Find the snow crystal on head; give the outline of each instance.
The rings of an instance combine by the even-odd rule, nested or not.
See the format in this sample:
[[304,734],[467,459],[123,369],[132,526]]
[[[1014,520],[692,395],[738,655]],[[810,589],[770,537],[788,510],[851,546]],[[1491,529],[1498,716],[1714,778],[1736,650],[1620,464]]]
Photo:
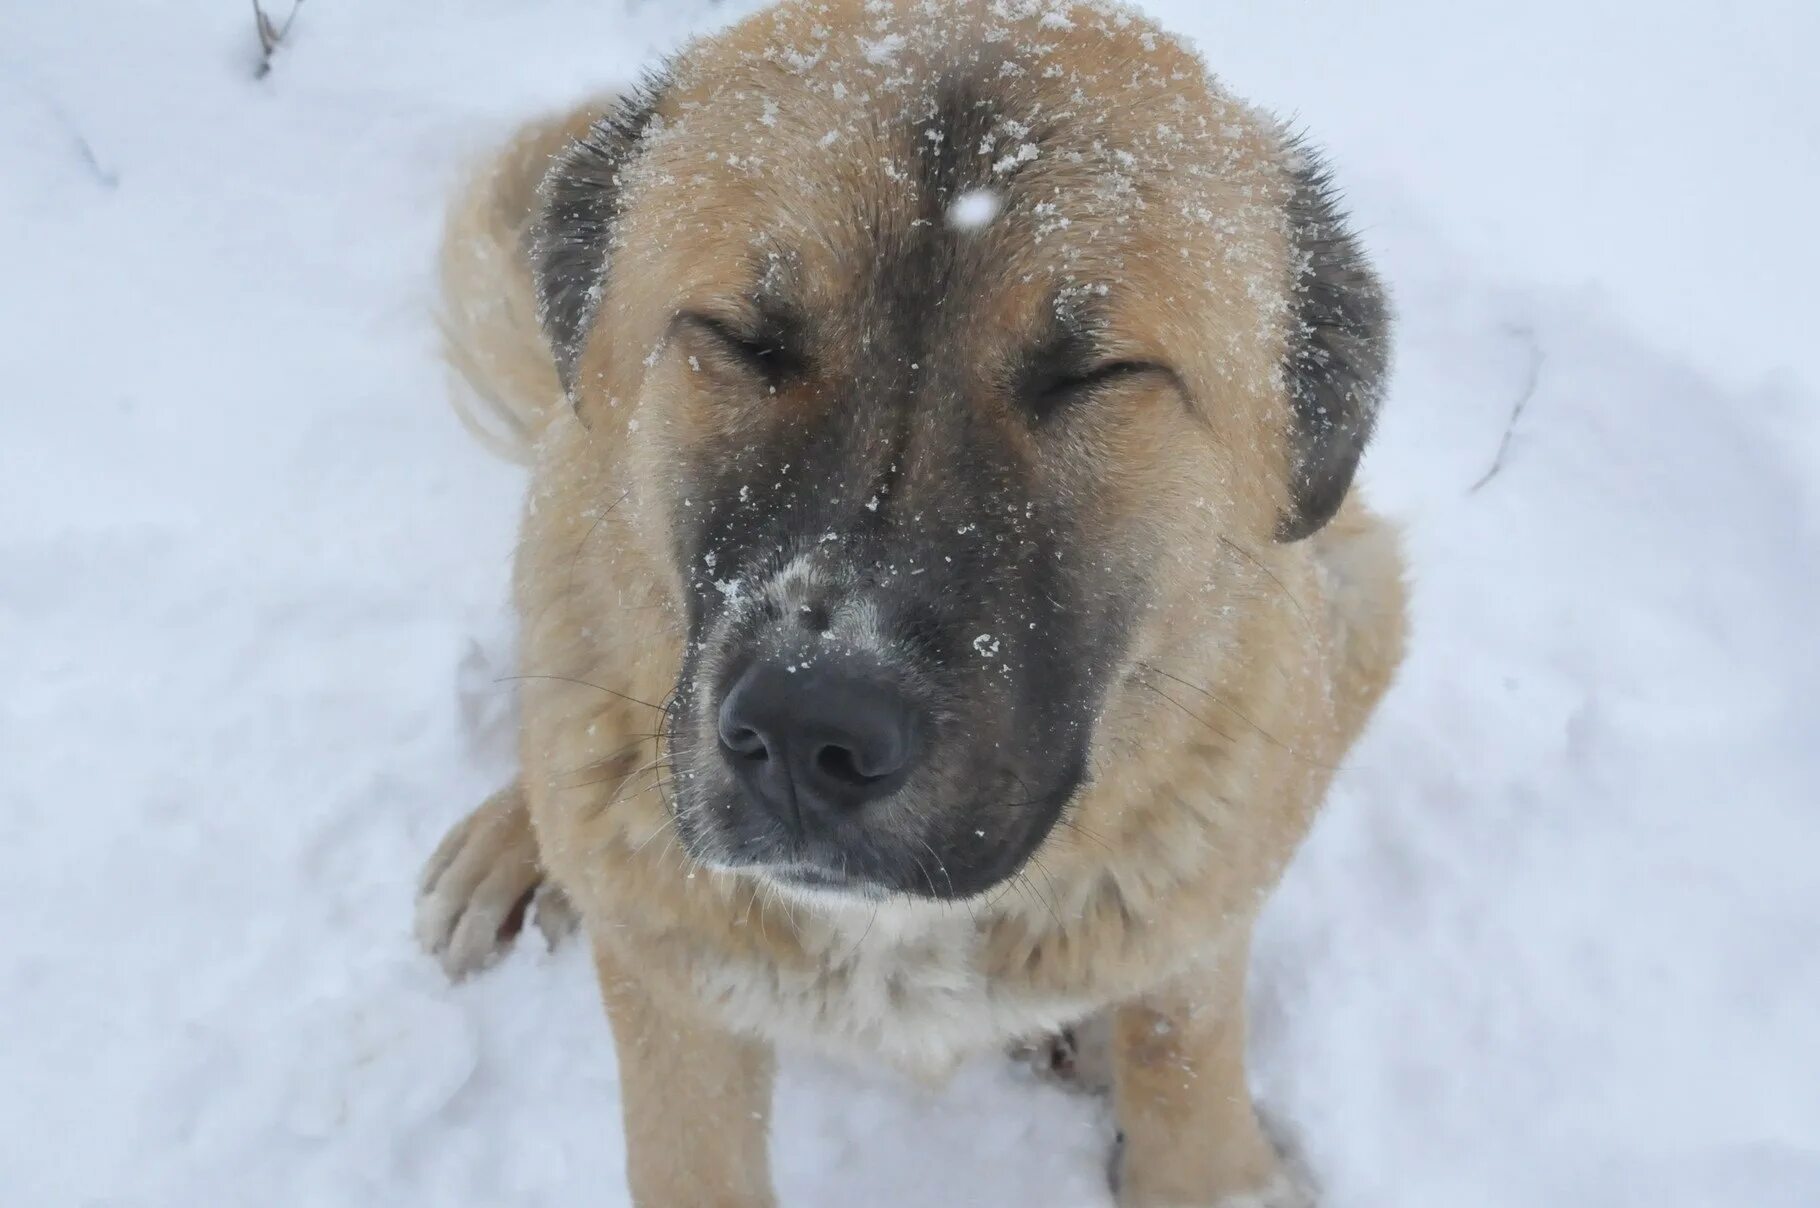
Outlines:
[[1003,198],[991,189],[973,189],[961,193],[947,209],[947,224],[952,229],[963,232],[977,231],[991,222],[1003,208]]

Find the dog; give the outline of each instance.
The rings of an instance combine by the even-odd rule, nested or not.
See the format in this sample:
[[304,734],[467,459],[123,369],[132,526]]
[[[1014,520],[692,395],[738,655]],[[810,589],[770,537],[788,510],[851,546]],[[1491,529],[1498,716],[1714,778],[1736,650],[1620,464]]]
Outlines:
[[1246,1087],[1244,989],[1251,926],[1402,657],[1406,621],[1398,538],[1352,488],[1388,373],[1389,307],[1317,155],[1280,123],[1223,93],[1195,53],[1137,13],[1095,0],[786,0],[685,48],[639,88],[526,127],[479,171],[453,204],[442,253],[443,331],[464,415],[489,441],[533,465],[514,577],[521,660],[521,777],[455,828],[429,863],[418,908],[419,936],[456,976],[482,966],[509,941],[537,893],[540,922],[578,917],[592,946],[621,1069],[629,1179],[637,1205],[772,1205],[766,1145],[774,1044],[805,1045],[938,1078],[964,1056],[1058,1033],[1104,1036],[1120,1142],[1112,1173],[1121,1206],[1302,1205],[1314,1194],[1263,1131]]

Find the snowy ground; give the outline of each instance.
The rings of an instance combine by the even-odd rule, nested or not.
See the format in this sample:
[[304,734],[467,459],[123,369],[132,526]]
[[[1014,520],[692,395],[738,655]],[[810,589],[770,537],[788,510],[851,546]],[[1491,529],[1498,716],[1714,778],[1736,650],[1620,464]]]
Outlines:
[[[413,877],[437,835],[504,774],[488,667],[510,637],[501,601],[520,478],[473,447],[445,407],[426,310],[438,205],[459,163],[517,117],[615,78],[724,7],[620,0],[309,2],[269,78],[256,82],[245,4],[97,2],[0,6],[0,905],[0,1201],[10,1205],[621,1203],[615,1064],[581,953],[522,950],[486,978],[451,990],[408,938]],[[1257,1089],[1306,1148],[1336,1207],[1820,1205],[1820,640],[1820,373],[1811,362],[1820,253],[1808,213],[1820,181],[1820,10],[1810,3],[1729,5],[1219,5],[1155,3],[1247,95],[1299,115],[1332,149],[1402,310],[1399,374],[1368,483],[1408,528],[1415,571],[1415,645],[1406,672],[1271,911],[1255,970]],[[775,1156],[785,1204],[1104,1206],[1101,1110],[984,1062],[939,1092],[797,1059],[782,1087]],[[1477,492],[1517,398],[1530,392],[1503,469]]]

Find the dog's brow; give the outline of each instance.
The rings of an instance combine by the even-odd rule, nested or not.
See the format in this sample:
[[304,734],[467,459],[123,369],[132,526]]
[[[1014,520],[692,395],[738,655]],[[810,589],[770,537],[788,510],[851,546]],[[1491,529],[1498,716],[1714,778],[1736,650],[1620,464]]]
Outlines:
[[774,347],[795,347],[799,342],[803,326],[800,312],[787,302],[766,291],[756,291],[750,294],[729,299],[683,304],[672,317],[671,328],[687,322],[711,327],[744,341]]
[[1024,353],[1028,362],[1083,372],[1108,355],[1105,318],[1099,306],[1085,308],[1070,304],[1061,297],[1054,297],[1044,308],[1045,321],[1040,322]]
[[804,318],[799,309],[772,289],[763,289],[748,297],[745,305],[755,319],[757,328],[781,343],[794,343],[800,336]]
[[1041,321],[1011,366],[1010,379],[1016,388],[1027,396],[1041,396],[1059,387],[1119,376],[1152,377],[1171,388],[1190,411],[1195,411],[1193,395],[1181,373],[1163,358],[1120,338],[1114,333],[1103,303],[1098,301],[1082,306],[1057,296],[1045,307],[1046,320]]

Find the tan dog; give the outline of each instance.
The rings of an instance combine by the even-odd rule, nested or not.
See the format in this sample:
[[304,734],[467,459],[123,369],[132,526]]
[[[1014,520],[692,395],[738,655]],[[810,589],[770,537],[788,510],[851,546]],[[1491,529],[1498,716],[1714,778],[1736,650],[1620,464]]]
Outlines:
[[545,877],[585,921],[618,1048],[633,1196],[640,1205],[768,1205],[767,1120],[774,1041],[809,1044],[938,1076],[963,1055],[1099,1017],[1110,1019],[1122,1205],[1289,1205],[1307,1201],[1260,1128],[1245,1085],[1243,990],[1251,925],[1401,656],[1402,596],[1395,537],[1348,493],[1385,375],[1386,308],[1316,164],[1276,123],[1220,93],[1194,54],[1127,10],[1095,3],[798,0],[690,46],[639,93],[528,129],[489,166],[454,209],[444,254],[448,355],[471,392],[535,459],[515,582],[522,629],[522,779],[455,829],[427,870],[419,927],[453,974],[478,966],[507,939]]

